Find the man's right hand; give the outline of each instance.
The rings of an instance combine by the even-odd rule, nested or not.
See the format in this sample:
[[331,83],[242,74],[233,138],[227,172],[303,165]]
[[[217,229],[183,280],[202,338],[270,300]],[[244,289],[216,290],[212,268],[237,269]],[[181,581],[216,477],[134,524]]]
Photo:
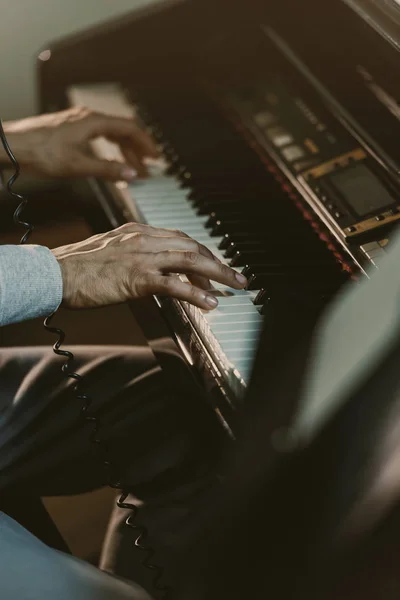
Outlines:
[[[179,231],[155,228],[150,226],[134,223],[130,223],[107,233],[94,236],[84,241],[51,250],[61,266],[63,281],[63,306],[74,309],[89,308],[121,303],[129,300],[152,295],[168,296],[188,302],[202,309],[210,310],[216,307],[218,302],[212,292],[211,280],[218,282],[237,289],[242,289],[247,283],[245,278],[220,262],[206,247]],[[180,280],[179,274],[186,275],[190,283]]]

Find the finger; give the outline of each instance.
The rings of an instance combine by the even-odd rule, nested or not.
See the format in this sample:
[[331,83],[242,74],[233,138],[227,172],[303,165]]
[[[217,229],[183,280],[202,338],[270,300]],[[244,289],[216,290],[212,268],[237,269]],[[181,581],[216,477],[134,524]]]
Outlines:
[[156,144],[146,132],[139,128],[133,119],[117,117],[107,115],[97,114],[94,120],[94,131],[96,136],[104,136],[123,145],[129,144],[138,151],[139,156],[143,157],[148,156],[156,159],[159,155]]
[[179,300],[188,302],[193,305],[205,310],[212,310],[218,306],[218,300],[211,294],[207,293],[193,285],[181,281],[178,277],[164,276],[151,276],[146,283],[146,290],[148,294],[153,294],[171,297]]
[[111,181],[132,181],[137,177],[138,171],[127,165],[116,161],[112,161],[104,160],[88,157],[82,154],[76,164],[79,164],[79,170],[76,174],[82,173],[86,176],[91,176],[100,178]]
[[210,281],[206,278],[201,277],[201,276],[186,274],[179,274],[180,278],[184,281],[186,281],[191,284],[203,290],[212,292],[213,288],[213,287]]
[[198,287],[203,290],[210,291],[214,288],[213,287],[209,279],[196,275],[192,275],[188,274],[187,277],[190,283],[195,286]]
[[[127,251],[138,251],[144,253],[156,253],[168,250],[177,250],[197,252],[212,260],[217,260],[207,248],[188,237],[160,236],[154,236],[135,232],[137,233],[126,233],[125,236],[129,236],[125,240],[131,242],[127,244]],[[188,278],[192,284],[202,289],[207,290],[212,289],[212,285],[209,279],[198,275],[189,275]]]
[[138,177],[143,178],[147,178],[149,174],[146,166],[135,153],[134,150],[126,146],[121,145],[121,150],[124,157],[126,161],[133,169],[137,171]]
[[170,250],[161,252],[154,256],[156,267],[163,273],[179,273],[199,275],[209,279],[237,289],[243,289],[247,283],[246,278],[229,267],[209,259],[196,252],[188,251],[183,252],[181,251]]

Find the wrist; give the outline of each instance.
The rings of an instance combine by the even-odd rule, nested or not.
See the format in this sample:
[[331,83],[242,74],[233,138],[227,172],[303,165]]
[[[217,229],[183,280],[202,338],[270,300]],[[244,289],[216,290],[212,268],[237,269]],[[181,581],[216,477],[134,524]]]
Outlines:
[[[30,132],[25,132],[18,129],[18,122],[10,122],[4,124],[4,130],[9,146],[17,161],[21,166],[28,167],[35,164],[35,148],[37,143],[33,138],[33,134]],[[11,165],[10,159],[2,144],[0,144],[0,163],[7,165]]]
[[73,296],[77,286],[76,275],[74,268],[74,260],[69,257],[68,259],[69,251],[69,246],[54,248],[51,251],[58,264],[61,273],[62,285],[62,295],[61,306],[65,308],[70,308],[73,304]]

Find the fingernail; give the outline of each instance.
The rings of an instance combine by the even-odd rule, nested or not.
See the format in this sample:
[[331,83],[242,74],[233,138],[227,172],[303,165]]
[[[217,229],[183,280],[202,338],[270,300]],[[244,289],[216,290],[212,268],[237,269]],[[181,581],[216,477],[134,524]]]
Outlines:
[[206,296],[206,302],[213,308],[217,307],[218,305],[218,300],[213,296]]
[[130,181],[136,177],[137,175],[137,171],[131,168],[124,167],[121,171],[121,178],[126,181]]
[[237,280],[241,285],[245,286],[247,284],[247,280],[246,277],[241,274],[237,273],[235,273],[235,276]]

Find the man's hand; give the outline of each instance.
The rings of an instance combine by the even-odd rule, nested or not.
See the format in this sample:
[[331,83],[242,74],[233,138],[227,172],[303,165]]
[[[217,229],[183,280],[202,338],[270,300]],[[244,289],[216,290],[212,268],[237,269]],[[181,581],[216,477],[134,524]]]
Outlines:
[[[224,265],[204,246],[179,231],[155,228],[150,226],[131,223],[110,232],[94,236],[82,242],[54,249],[53,253],[60,264],[63,280],[63,306],[76,309],[96,307],[120,303],[137,298],[153,295],[170,296],[190,303],[203,309],[210,310],[216,307],[218,303],[211,290],[210,279],[237,289],[243,288],[246,284],[246,278]],[[177,274],[185,274],[191,283],[182,281]]]
[[[6,123],[4,127],[12,150],[20,164],[28,170],[37,174],[52,177],[69,177],[94,176],[110,180],[132,180],[137,174],[140,178],[146,175],[146,168],[143,161],[146,157],[153,158],[158,156],[156,146],[149,136],[138,127],[132,119],[114,117],[91,111],[85,108],[74,108],[64,111]],[[90,141],[102,136],[119,145],[125,160],[125,164],[95,158],[90,152]]]

